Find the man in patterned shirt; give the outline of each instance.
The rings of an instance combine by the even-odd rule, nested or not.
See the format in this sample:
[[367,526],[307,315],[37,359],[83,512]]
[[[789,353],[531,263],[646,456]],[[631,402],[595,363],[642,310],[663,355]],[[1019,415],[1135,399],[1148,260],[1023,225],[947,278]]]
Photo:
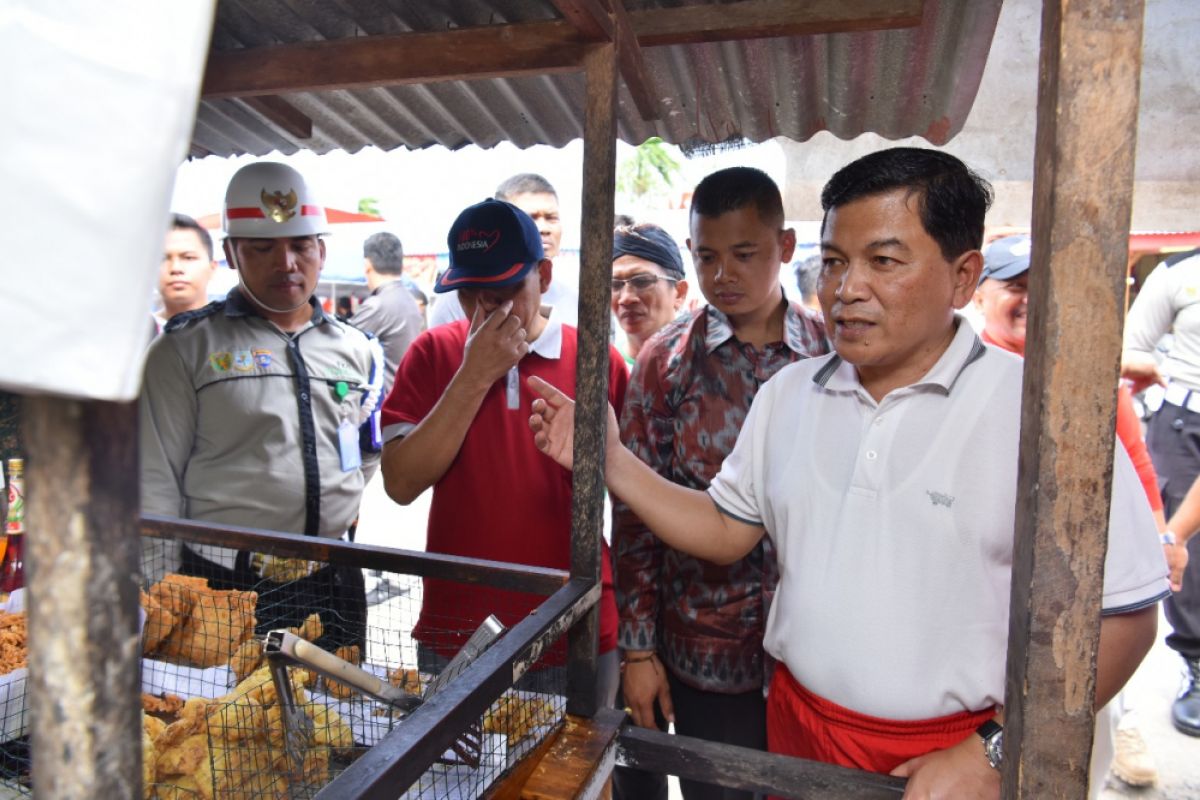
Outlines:
[[[796,232],[784,227],[783,199],[771,178],[755,168],[737,167],[712,173],[695,188],[691,207],[689,248],[706,305],[671,322],[646,343],[633,370],[621,423],[621,438],[629,450],[667,479],[694,489],[705,489],[732,448],[758,387],[785,365],[829,350],[822,326],[813,313],[785,298],[780,281],[781,264],[792,261]],[[773,552],[766,537],[743,558],[723,567],[665,546],[626,505],[614,504],[613,546],[615,550],[619,643],[625,654],[622,689],[637,725],[655,727],[655,703],[679,734],[766,750],[763,639],[765,621],[776,574]],[[621,797],[666,797],[663,776],[620,771],[615,785]],[[750,798],[750,793],[681,780],[684,798]]]

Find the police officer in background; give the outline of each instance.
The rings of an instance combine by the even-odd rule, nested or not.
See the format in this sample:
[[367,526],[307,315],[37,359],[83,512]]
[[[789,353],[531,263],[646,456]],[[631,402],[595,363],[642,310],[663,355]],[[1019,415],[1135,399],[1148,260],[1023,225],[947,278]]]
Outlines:
[[[326,214],[299,172],[284,164],[261,162],[242,167],[229,181],[223,212],[228,264],[238,272],[238,285],[222,300],[172,318],[148,354],[140,405],[141,492],[144,513],[334,538],[344,538],[357,516],[363,485],[378,463],[375,415],[382,383],[382,352],[370,336],[325,314],[313,295],[325,260]],[[326,630],[319,645],[364,644],[366,607],[361,570],[268,556],[228,548],[186,544],[147,558],[148,582],[171,570],[207,578],[213,588],[259,591],[259,631],[298,623],[311,612],[320,611]]]
[[[1166,517],[1173,518],[1200,472],[1200,250],[1170,257],[1152,271],[1129,311],[1125,332],[1121,376],[1132,382],[1135,393],[1157,383],[1165,387],[1162,404],[1148,422],[1146,440],[1159,480]],[[1200,572],[1194,564],[1200,560],[1200,537],[1190,536],[1191,531],[1167,532],[1163,535],[1170,563],[1193,563],[1183,574],[1181,585],[1163,605],[1172,630],[1165,643],[1182,657],[1185,675],[1182,688],[1172,707],[1172,723],[1181,733],[1200,737]],[[1155,348],[1168,331],[1175,335],[1159,370]]]

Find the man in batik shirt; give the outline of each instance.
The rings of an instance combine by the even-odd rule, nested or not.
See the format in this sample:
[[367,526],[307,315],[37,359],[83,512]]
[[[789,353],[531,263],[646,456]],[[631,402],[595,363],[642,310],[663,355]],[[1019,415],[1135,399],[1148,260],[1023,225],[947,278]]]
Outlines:
[[[785,298],[780,281],[781,263],[790,263],[795,245],[795,231],[785,228],[781,195],[773,180],[759,170],[740,167],[719,171],[705,178],[693,192],[688,245],[707,305],[668,324],[645,344],[632,374],[621,423],[621,438],[628,448],[665,478],[697,490],[706,488],[734,444],[757,389],[782,367],[800,359],[829,352],[822,326],[813,313]],[[613,528],[620,644],[624,651],[623,694],[637,725],[656,726],[655,704],[679,734],[766,750],[763,633],[776,572],[773,555],[766,537],[746,558],[726,567],[702,561],[662,544],[624,504],[615,503]],[[617,776],[616,789],[622,798],[666,797],[665,782],[645,783],[662,776],[625,772]],[[684,798],[750,798],[749,794],[681,780]]]

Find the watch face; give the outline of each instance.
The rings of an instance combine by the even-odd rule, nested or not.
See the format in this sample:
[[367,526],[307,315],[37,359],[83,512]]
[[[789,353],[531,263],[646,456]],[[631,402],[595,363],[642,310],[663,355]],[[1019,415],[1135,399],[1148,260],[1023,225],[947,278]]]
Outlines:
[[999,768],[1003,760],[1003,730],[1000,730],[988,738],[985,742],[985,751],[990,765],[994,768]]

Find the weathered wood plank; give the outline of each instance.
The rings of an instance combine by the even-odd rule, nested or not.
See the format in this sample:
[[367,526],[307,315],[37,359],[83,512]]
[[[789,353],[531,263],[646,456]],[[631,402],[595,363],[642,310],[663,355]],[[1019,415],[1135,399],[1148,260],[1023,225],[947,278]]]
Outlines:
[[[572,516],[572,578],[600,581],[600,541],[604,501],[605,435],[608,411],[609,327],[610,323],[612,230],[614,197],[616,113],[616,47],[609,44],[594,46],[586,58],[586,95],[582,206],[581,265],[579,287],[579,336],[576,366],[576,400]],[[591,716],[596,709],[595,682],[598,629],[598,608],[569,634],[568,712],[581,716]]]
[[554,7],[580,34],[586,40],[596,42],[612,41],[614,37],[614,24],[607,10],[600,0],[552,0]]
[[560,727],[540,743],[491,787],[483,794],[484,800],[520,800],[522,790],[534,770],[554,745],[562,731]]
[[723,787],[770,794],[797,800],[841,800],[846,797],[861,800],[893,800],[903,795],[905,783],[903,779],[809,761],[688,737],[668,734],[627,725],[622,730],[618,740],[618,764],[651,772],[662,773]]
[[579,70],[584,41],[570,23],[557,21],[475,27],[435,33],[412,33],[260,47],[210,53],[201,92],[204,98],[244,97],[302,91],[320,91],[442,81],[549,74]]
[[1141,55],[1143,5],[1141,0],[1098,0],[1086,4],[1046,0],[1043,11],[1034,190],[1032,256],[1007,674],[1005,798],[1086,798],[1093,722],[1093,696],[1115,426],[1115,400],[1125,293],[1125,259],[1130,218]]
[[615,26],[619,68],[625,84],[642,118],[648,120],[657,120],[661,117],[660,104],[651,92],[652,85],[645,66],[642,50],[629,15],[624,7],[623,0],[611,0],[613,7],[613,19]]
[[38,798],[141,798],[140,647],[136,577],[139,559],[136,404],[83,401],[32,395],[23,401],[23,435],[27,450],[27,570],[30,650],[28,707],[32,726],[33,774]]
[[[583,55],[595,30],[573,16],[571,20],[493,25],[438,32],[372,36],[210,52],[201,92],[204,99],[365,88],[377,86],[559,73],[581,70]],[[742,0],[742,2],[628,12],[628,23],[640,47],[913,27],[920,23],[924,0],[860,0],[854,3],[830,0],[799,3],[786,0]],[[576,24],[589,28],[582,34]],[[566,5],[579,0],[559,0]],[[649,112],[638,103],[640,113]]]
[[681,6],[676,8],[648,9],[630,14],[637,37],[642,47],[786,36],[794,36],[905,28],[920,25],[924,0],[861,0],[851,3],[840,0],[810,0],[803,2],[788,0],[743,0],[731,3]]
[[268,553],[289,558],[302,558],[334,564],[367,568],[549,595],[560,589],[569,577],[565,571],[546,568],[346,542],[333,539],[211,523],[204,523],[147,514],[140,519],[141,535]]
[[574,800],[593,795],[598,787],[603,785],[611,773],[612,758],[605,759],[606,753],[611,754],[625,714],[614,709],[601,709],[591,718],[568,716],[566,723],[546,756],[536,765],[520,796],[521,800]]

